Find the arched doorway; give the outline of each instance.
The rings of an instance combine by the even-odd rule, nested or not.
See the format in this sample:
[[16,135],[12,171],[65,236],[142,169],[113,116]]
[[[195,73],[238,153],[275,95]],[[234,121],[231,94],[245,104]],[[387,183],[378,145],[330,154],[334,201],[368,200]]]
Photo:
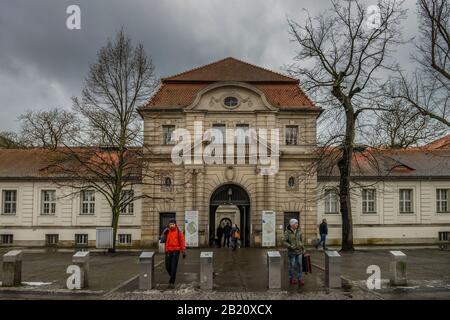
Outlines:
[[232,222],[237,224],[241,231],[241,246],[250,247],[250,198],[247,192],[240,186],[233,184],[227,184],[219,187],[212,193],[210,200],[210,207],[209,220],[210,224],[209,233],[210,245],[214,245],[215,241],[217,225],[216,218],[216,214],[219,208],[228,207],[232,206],[237,208],[239,212],[237,220]]

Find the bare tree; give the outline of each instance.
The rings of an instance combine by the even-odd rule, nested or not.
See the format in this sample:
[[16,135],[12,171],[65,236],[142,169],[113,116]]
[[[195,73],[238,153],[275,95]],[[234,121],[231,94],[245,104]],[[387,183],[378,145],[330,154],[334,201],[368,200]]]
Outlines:
[[27,146],[32,147],[42,147],[51,149],[55,149],[60,146],[73,142],[80,129],[75,114],[69,111],[55,108],[56,109],[37,111],[28,111],[18,117],[21,122],[20,140]]
[[2,131],[4,132],[0,132],[0,148],[7,149],[19,148],[23,148],[24,146],[17,133],[9,131]]
[[401,8],[402,1],[393,1],[383,0],[378,2],[378,22],[375,27],[367,25],[368,17],[367,6],[358,0],[337,1],[333,0],[331,9],[313,18],[308,14],[306,19],[301,25],[292,20],[288,20],[293,40],[300,46],[296,59],[300,63],[291,67],[291,72],[299,77],[305,90],[315,96],[325,108],[336,108],[345,115],[345,128],[341,141],[338,164],[340,175],[339,184],[340,210],[342,217],[342,251],[353,251],[353,228],[350,193],[351,171],[351,163],[355,146],[355,128],[360,115],[364,112],[379,110],[379,106],[372,103],[373,98],[381,94],[382,79],[380,72],[394,67],[388,63],[389,52],[398,44],[401,35],[400,24],[406,12]]
[[446,130],[445,126],[439,122],[433,121],[428,117],[423,117],[420,112],[399,100],[394,100],[389,112],[387,111],[377,112],[377,120],[372,130],[369,130],[370,134],[370,145],[388,148],[407,148],[413,146],[418,146],[424,143],[430,142],[445,134]]
[[446,0],[418,0],[417,7],[418,7],[419,25],[421,32],[420,36],[416,42],[417,54],[413,55],[413,59],[419,66],[418,70],[410,76],[400,71],[398,77],[392,80],[395,83],[388,88],[388,96],[400,99],[409,104],[419,112],[422,116],[429,117],[444,124],[448,127],[450,126],[450,113],[449,109],[450,91],[450,3]]
[[[148,100],[157,85],[152,62],[146,55],[142,44],[133,45],[122,29],[113,40],[108,40],[107,45],[101,48],[98,53],[97,61],[90,67],[81,99],[74,98],[74,110],[80,117],[83,124],[81,135],[76,144],[84,148],[72,148],[68,146],[59,150],[61,156],[58,162],[53,166],[53,170],[59,171],[75,183],[70,186],[81,191],[90,189],[97,191],[105,197],[111,209],[113,234],[115,240],[120,214],[134,201],[146,195],[134,193],[134,186],[141,183],[141,177],[148,171],[142,156],[141,127],[136,108]],[[115,251],[115,241],[113,251]]]

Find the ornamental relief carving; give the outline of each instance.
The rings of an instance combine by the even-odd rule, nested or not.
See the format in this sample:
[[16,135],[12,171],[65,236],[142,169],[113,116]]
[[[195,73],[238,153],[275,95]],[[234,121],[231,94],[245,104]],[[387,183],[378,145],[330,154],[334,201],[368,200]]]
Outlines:
[[[215,96],[211,96],[209,103],[210,108],[219,107],[224,108],[230,110],[235,109],[244,104],[246,104],[248,108],[252,108],[253,106],[253,102],[250,96],[248,96],[244,98],[240,95],[233,91],[220,95],[219,97]],[[224,103],[225,99],[229,97],[236,98],[237,100],[237,104],[232,106],[229,106]]]

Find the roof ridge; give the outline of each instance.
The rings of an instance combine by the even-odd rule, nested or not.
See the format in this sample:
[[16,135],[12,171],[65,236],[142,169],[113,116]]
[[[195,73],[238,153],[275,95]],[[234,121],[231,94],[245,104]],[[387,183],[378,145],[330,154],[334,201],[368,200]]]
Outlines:
[[298,79],[293,78],[281,73],[281,72],[271,70],[251,63],[229,56],[224,58],[204,65],[198,66],[188,70],[175,74],[174,75],[161,78],[161,82],[168,81],[166,80],[171,81],[171,80],[176,81],[174,78],[185,75],[192,72],[204,69],[205,68],[218,64],[227,60],[233,60],[237,62],[245,64],[252,67],[257,68],[266,72],[269,72],[285,78],[293,82],[297,82],[298,84]]

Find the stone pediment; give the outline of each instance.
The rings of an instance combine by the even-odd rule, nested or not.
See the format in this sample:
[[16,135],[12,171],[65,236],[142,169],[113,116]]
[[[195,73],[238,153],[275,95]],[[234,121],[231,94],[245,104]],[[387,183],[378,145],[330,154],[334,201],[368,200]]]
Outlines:
[[218,83],[215,83],[205,88],[198,93],[196,98],[192,104],[186,108],[186,111],[197,111],[220,112],[245,112],[268,111],[277,111],[278,109],[270,104],[267,100],[263,92],[251,85],[245,83],[235,82],[222,82]]

